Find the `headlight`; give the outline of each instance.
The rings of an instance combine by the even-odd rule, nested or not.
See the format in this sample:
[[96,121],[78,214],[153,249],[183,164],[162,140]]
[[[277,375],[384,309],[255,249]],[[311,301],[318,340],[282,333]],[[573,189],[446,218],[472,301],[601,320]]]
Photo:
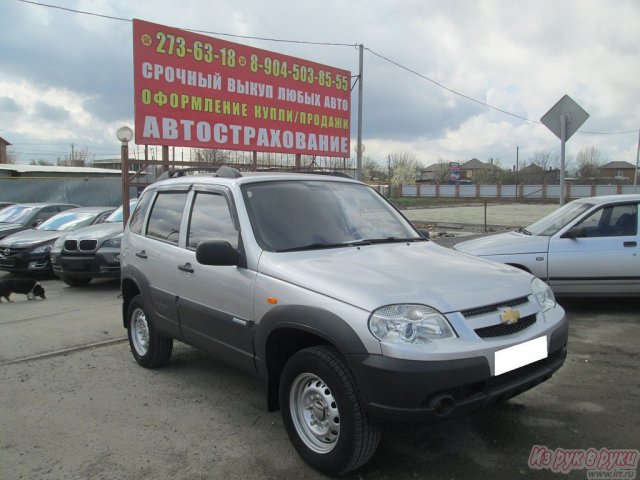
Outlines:
[[369,327],[372,334],[379,340],[394,343],[402,343],[425,344],[435,340],[449,339],[457,336],[444,316],[436,310],[425,305],[401,304],[383,307],[373,312],[369,320]]
[[556,303],[555,297],[551,288],[545,282],[538,278],[534,278],[532,281],[532,288],[533,292],[537,299],[537,300],[541,307],[543,312],[545,312],[555,307]]
[[31,252],[33,254],[47,253],[52,249],[53,243],[54,242],[42,245],[41,245],[33,249]]
[[122,236],[118,236],[110,239],[106,241],[102,244],[101,248],[104,247],[111,248],[120,249],[122,238]]
[[63,249],[64,244],[65,240],[65,237],[59,237],[61,238],[57,239],[51,248],[51,253],[55,253],[53,254],[60,253]]

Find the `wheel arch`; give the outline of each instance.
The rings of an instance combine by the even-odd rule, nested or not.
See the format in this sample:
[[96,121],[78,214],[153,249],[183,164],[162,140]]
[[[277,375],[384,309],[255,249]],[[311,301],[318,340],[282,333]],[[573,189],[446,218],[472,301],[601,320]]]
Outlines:
[[269,411],[276,411],[280,409],[278,393],[281,372],[290,357],[304,348],[320,345],[331,345],[344,357],[346,362],[350,363],[349,354],[360,353],[366,353],[365,347],[355,331],[350,327],[346,321],[333,313],[323,309],[305,306],[281,306],[273,309],[262,319],[255,338],[256,352],[256,368],[261,375],[266,378],[267,390],[267,406]]
[[127,329],[129,320],[127,314],[130,302],[136,296],[141,293],[141,291],[138,285],[132,278],[128,277],[123,277],[121,281],[121,293],[123,301],[122,306],[122,310],[123,326]]

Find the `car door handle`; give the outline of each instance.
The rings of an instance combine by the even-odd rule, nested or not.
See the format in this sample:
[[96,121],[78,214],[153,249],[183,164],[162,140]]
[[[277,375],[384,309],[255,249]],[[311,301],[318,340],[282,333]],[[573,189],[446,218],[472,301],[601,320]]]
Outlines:
[[187,263],[183,265],[179,265],[178,268],[181,271],[189,273],[194,273],[194,269],[193,269],[191,264],[189,263]]
[[624,247],[635,247],[637,246],[637,242],[635,241],[627,241],[623,243]]
[[137,252],[135,254],[136,256],[142,259],[147,259],[146,251],[145,250],[141,250],[143,251]]

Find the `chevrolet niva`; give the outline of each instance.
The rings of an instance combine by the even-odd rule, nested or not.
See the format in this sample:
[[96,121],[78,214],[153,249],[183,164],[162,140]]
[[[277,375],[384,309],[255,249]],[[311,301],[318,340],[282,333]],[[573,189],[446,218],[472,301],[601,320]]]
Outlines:
[[163,367],[170,359],[174,339],[198,347],[230,364],[264,378],[268,410],[281,410],[285,427],[297,452],[310,466],[329,474],[343,474],[364,465],[373,455],[380,440],[379,419],[416,422],[459,416],[513,397],[550,378],[564,363],[569,326],[564,313],[546,283],[519,269],[445,249],[424,238],[389,202],[368,185],[346,178],[308,174],[243,173],[222,166],[215,175],[182,175],[152,184],[143,193],[123,235],[121,250],[121,280],[124,324],[135,361],[147,368]]

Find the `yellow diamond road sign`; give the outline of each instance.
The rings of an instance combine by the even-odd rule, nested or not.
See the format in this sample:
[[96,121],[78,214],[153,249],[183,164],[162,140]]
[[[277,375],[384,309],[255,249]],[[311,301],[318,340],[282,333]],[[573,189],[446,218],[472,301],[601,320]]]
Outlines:
[[569,139],[589,117],[589,114],[572,99],[566,94],[539,120],[561,140],[561,119],[563,114],[566,118],[566,123],[565,140]]

